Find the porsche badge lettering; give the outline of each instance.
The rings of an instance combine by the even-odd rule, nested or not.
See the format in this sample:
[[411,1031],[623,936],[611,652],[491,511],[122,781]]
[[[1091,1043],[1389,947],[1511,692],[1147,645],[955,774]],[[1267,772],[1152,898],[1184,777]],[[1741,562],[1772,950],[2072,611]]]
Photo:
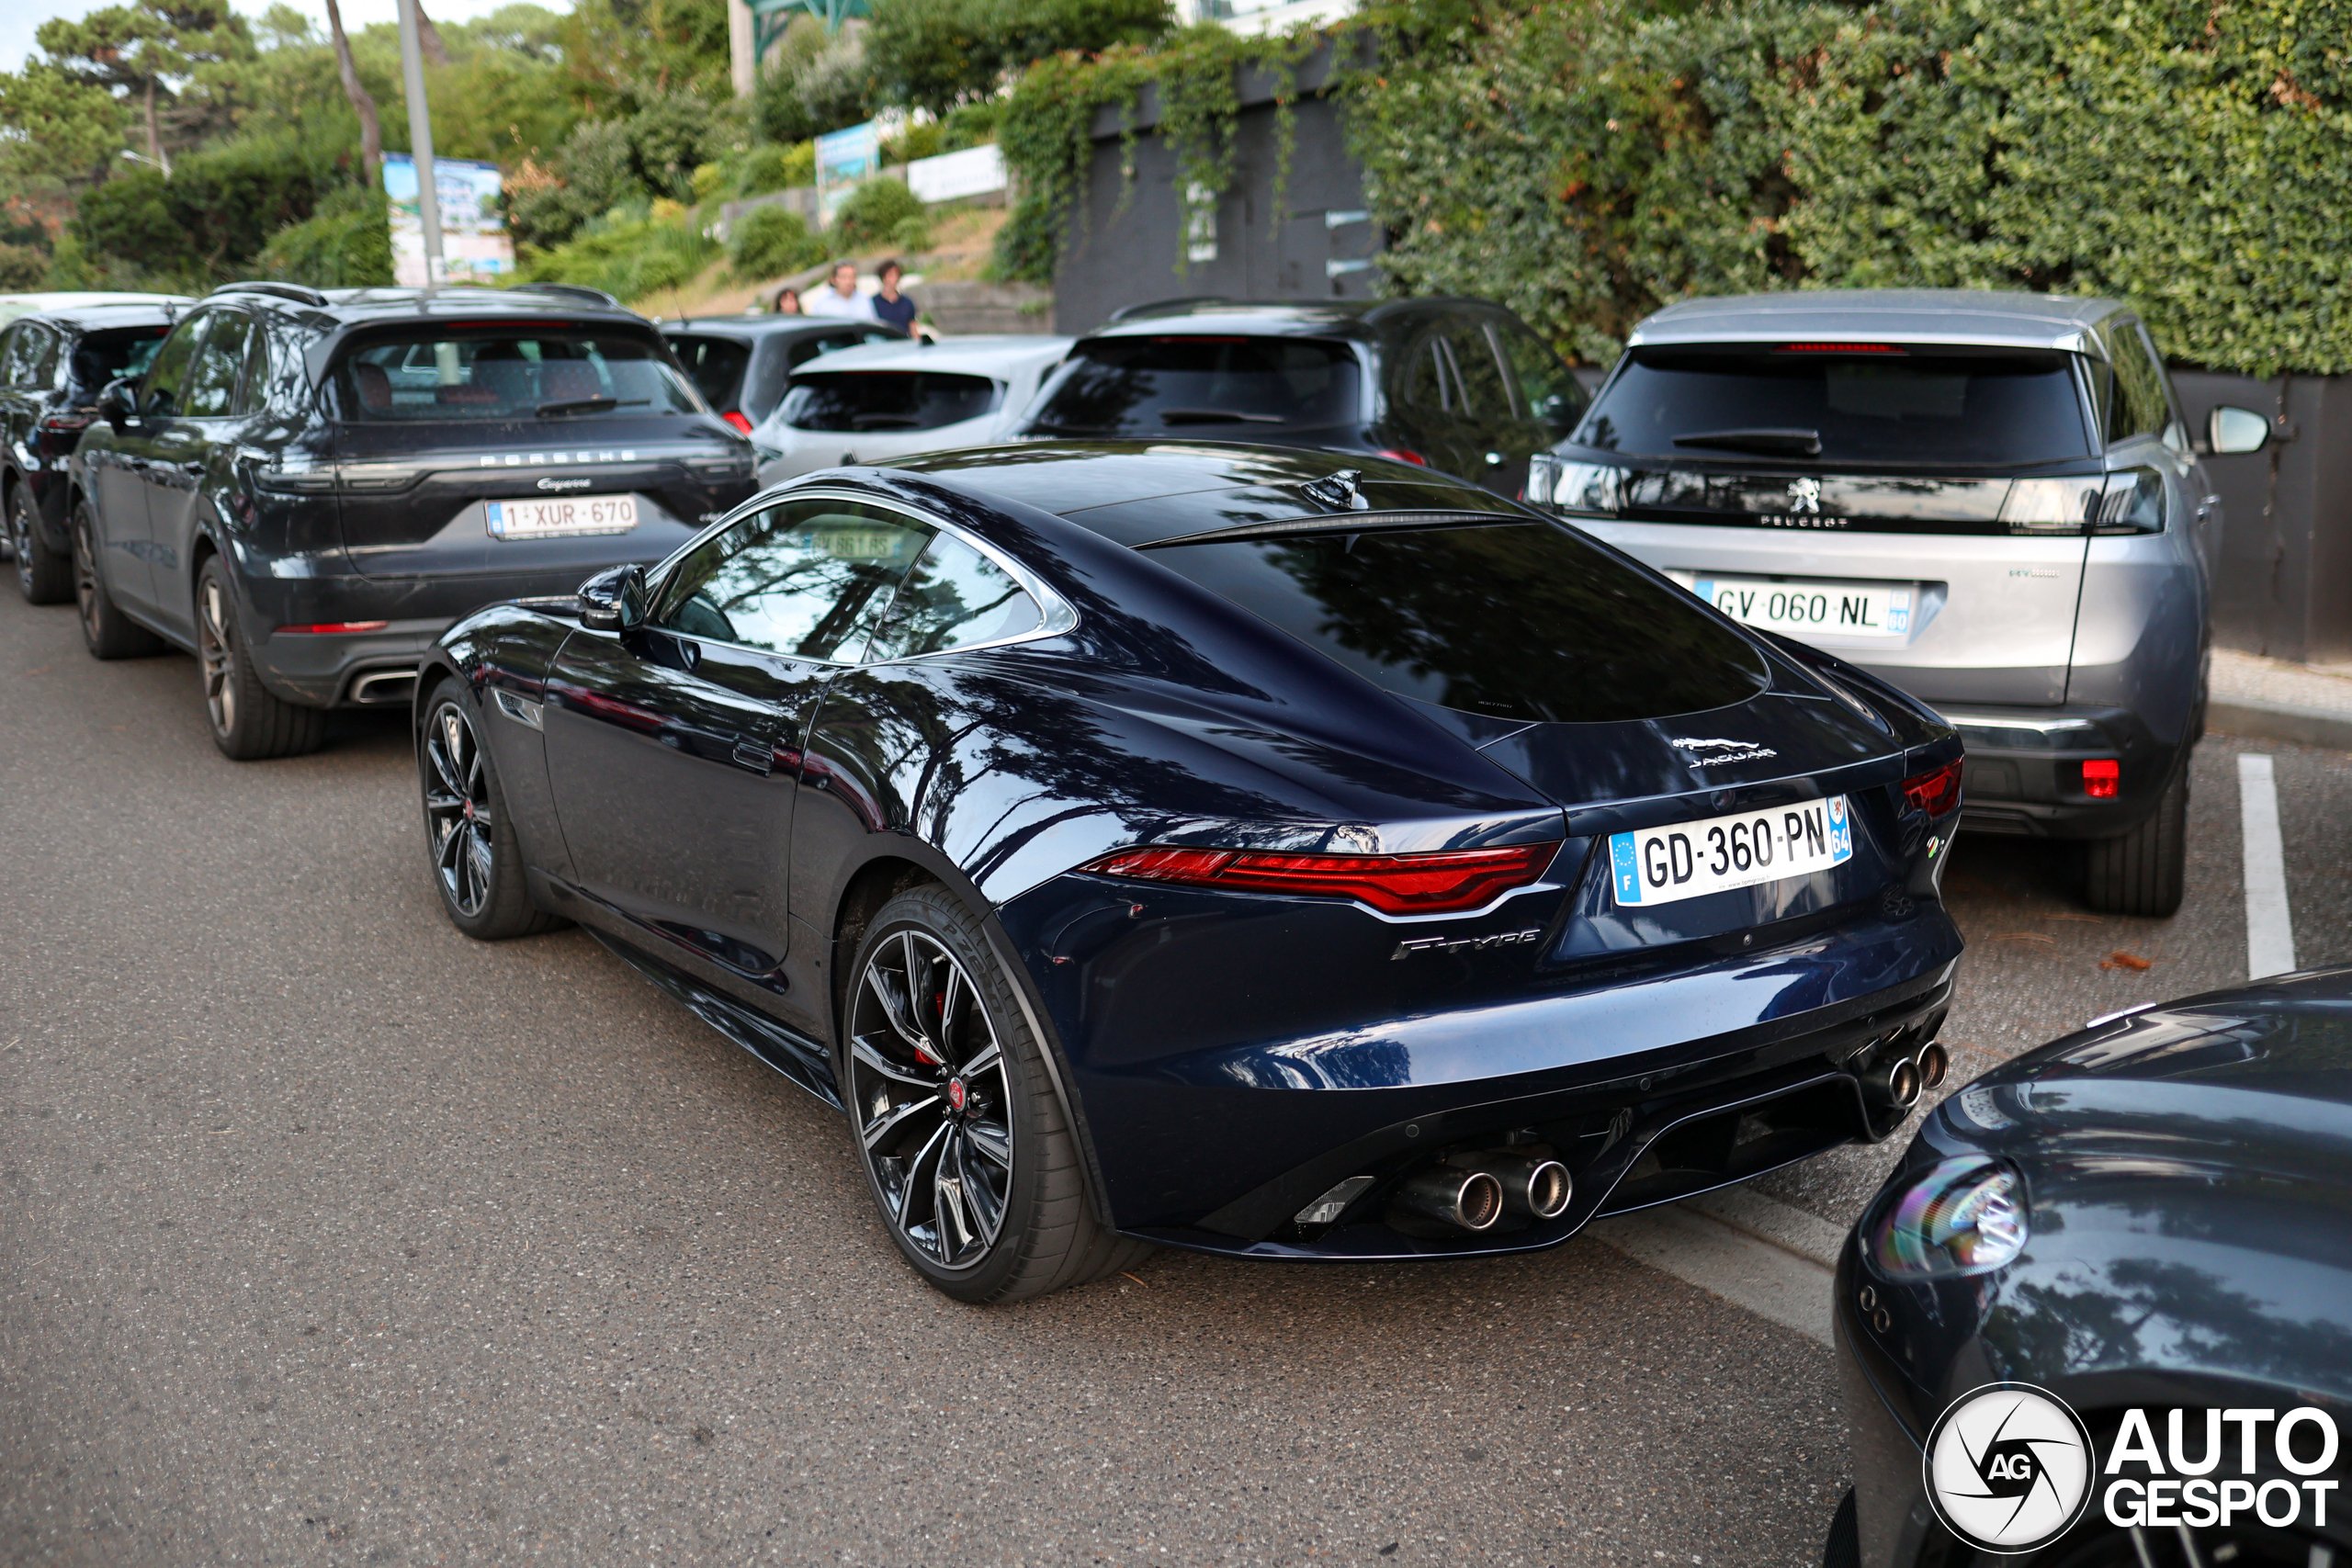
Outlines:
[[1407,940],[1399,942],[1392,954],[1392,962],[1424,953],[1476,952],[1536,942],[1541,937],[1541,928],[1529,928],[1521,931],[1464,938],[1430,937]]

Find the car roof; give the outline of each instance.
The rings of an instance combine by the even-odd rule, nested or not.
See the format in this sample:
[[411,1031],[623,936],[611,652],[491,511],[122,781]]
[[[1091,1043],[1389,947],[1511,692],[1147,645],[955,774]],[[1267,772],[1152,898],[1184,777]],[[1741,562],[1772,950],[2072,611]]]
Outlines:
[[1628,347],[1811,339],[1866,338],[1873,341],[2080,350],[2088,346],[2091,327],[2123,307],[2113,299],[2003,291],[1951,289],[1821,289],[1690,299],[1665,308],[1638,323],[1628,340]]
[[797,369],[796,377],[852,371],[913,370],[1000,376],[1038,361],[1055,361],[1066,355],[1075,340],[1069,337],[1028,334],[998,334],[948,339],[930,344],[906,340],[864,344],[835,350]]
[[1253,301],[1210,298],[1178,299],[1129,308],[1087,334],[1089,339],[1176,335],[1315,336],[1376,342],[1401,325],[1416,323],[1434,312],[1467,310],[1505,315],[1507,308],[1489,300],[1453,297],[1421,297],[1385,301]]
[[716,315],[660,321],[655,323],[664,335],[716,335],[747,338],[778,335],[801,335],[840,331],[844,328],[885,328],[879,321],[860,321],[853,319],[767,314],[754,315]]
[[471,286],[452,286],[431,288],[378,287],[321,289],[268,281],[245,281],[222,286],[206,297],[205,303],[232,303],[308,312],[318,324],[356,325],[384,321],[509,317],[521,313],[652,325],[602,291],[571,285],[538,284],[503,288]]
[[1372,510],[1486,511],[1528,521],[1534,515],[1493,492],[1423,468],[1365,454],[1233,443],[1156,440],[1038,441],[926,454],[885,464],[891,469],[927,476],[982,499],[1017,502],[1068,518],[1129,546],[1250,521],[1321,513],[1327,509],[1297,488],[1347,468],[1359,474],[1359,492]]

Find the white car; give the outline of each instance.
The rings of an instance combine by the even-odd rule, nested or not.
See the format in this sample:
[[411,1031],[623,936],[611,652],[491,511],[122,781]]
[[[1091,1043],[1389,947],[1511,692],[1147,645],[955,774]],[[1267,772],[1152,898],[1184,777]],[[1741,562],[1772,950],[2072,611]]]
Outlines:
[[868,344],[837,350],[795,372],[782,401],[752,433],[760,452],[759,479],[770,484],[816,469],[994,443],[1008,437],[1047,374],[1064,359],[1075,340],[1066,336],[1008,335],[964,337],[930,344],[915,342]]
[[194,304],[193,297],[171,294],[114,291],[40,291],[0,295],[0,326],[22,316],[53,310],[117,304]]

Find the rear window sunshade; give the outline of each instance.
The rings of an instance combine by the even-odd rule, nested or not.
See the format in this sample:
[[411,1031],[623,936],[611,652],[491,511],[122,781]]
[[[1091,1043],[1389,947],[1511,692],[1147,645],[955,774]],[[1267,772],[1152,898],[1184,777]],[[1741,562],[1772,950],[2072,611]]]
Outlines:
[[1293,636],[1384,689],[1412,698],[1494,718],[1532,722],[1621,722],[1698,712],[1742,702],[1766,688],[1770,673],[1755,649],[1687,594],[1645,577],[1569,529],[1537,521],[1344,531],[1344,519],[1327,519],[1333,529],[1159,545],[1148,558]]

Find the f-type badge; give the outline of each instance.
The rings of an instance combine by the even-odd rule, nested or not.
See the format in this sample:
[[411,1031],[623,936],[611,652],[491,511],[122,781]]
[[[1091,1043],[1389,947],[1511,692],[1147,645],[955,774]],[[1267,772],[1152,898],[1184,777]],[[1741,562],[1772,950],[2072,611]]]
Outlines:
[[1407,940],[1399,942],[1392,954],[1392,962],[1425,953],[1447,953],[1485,951],[1535,942],[1541,938],[1541,928],[1529,928],[1521,931],[1474,937],[1453,938],[1436,936]]

